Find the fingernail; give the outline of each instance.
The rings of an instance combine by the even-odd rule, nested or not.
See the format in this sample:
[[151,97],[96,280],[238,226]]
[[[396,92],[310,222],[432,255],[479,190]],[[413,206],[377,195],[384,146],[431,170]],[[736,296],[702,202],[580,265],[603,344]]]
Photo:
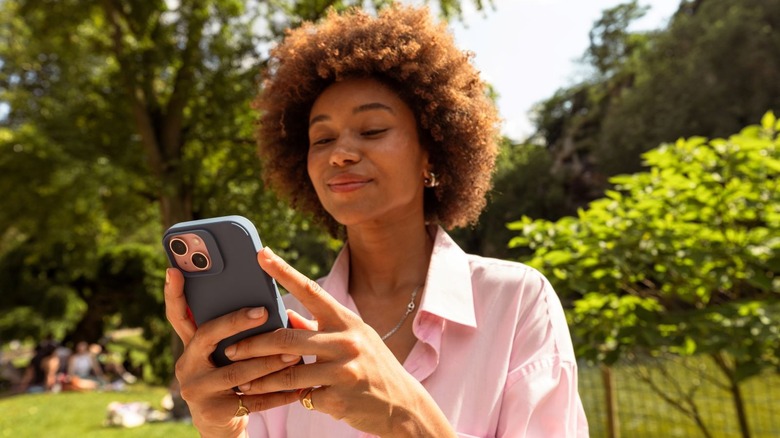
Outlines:
[[242,392],[246,393],[247,392],[251,389],[251,381],[250,383],[246,383],[242,385],[239,386],[239,388]]
[[235,345],[231,345],[226,348],[224,352],[225,354],[228,358],[231,358],[236,354],[237,348]]
[[268,259],[272,258],[275,254],[271,248],[266,246],[265,248],[264,246],[265,255]]
[[300,356],[296,355],[286,354],[282,354],[281,356],[281,360],[286,363],[296,362],[300,360]]
[[256,307],[258,308],[253,308],[248,310],[247,312],[247,316],[252,319],[258,319],[264,316],[265,312],[265,308],[263,307]]
[[169,284],[170,280],[170,275],[168,270],[166,269],[165,279],[165,283],[166,285]]

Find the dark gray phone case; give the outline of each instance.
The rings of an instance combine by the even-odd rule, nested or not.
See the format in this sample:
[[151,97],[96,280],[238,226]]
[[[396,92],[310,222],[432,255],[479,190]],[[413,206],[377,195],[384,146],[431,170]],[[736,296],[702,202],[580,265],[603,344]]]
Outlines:
[[168,229],[163,238],[163,245],[171,266],[176,267],[168,242],[173,236],[184,233],[195,233],[206,243],[211,256],[211,269],[201,272],[182,272],[185,278],[184,289],[187,303],[198,326],[212,319],[245,307],[265,307],[268,313],[269,320],[261,326],[234,335],[221,341],[212,355],[212,360],[218,367],[233,363],[224,354],[224,348],[245,338],[287,326],[287,315],[275,282],[257,263],[257,253],[262,247],[259,236],[253,224],[246,218],[236,215],[178,223]]

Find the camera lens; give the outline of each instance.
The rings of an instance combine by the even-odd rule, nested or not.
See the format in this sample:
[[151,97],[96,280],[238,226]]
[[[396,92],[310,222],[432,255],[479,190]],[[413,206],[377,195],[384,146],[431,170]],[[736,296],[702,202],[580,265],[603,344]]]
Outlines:
[[207,269],[209,265],[209,260],[204,254],[199,252],[194,252],[191,258],[193,265],[197,268],[203,270]]
[[182,256],[186,254],[188,249],[187,245],[183,240],[176,238],[170,240],[170,247],[173,252],[177,255]]

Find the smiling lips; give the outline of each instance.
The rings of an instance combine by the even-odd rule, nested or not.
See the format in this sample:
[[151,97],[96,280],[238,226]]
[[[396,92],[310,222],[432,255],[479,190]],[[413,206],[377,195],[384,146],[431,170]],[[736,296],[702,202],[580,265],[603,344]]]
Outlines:
[[365,186],[373,180],[370,178],[358,175],[350,174],[342,174],[329,179],[326,183],[330,190],[337,193],[343,193],[355,191]]

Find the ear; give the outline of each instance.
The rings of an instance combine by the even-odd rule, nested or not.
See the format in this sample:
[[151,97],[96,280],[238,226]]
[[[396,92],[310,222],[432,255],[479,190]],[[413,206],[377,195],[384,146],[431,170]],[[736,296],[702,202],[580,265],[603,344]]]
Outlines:
[[429,178],[431,173],[433,170],[433,166],[430,161],[429,152],[423,147],[422,156],[422,167],[423,171],[422,174],[423,178]]

